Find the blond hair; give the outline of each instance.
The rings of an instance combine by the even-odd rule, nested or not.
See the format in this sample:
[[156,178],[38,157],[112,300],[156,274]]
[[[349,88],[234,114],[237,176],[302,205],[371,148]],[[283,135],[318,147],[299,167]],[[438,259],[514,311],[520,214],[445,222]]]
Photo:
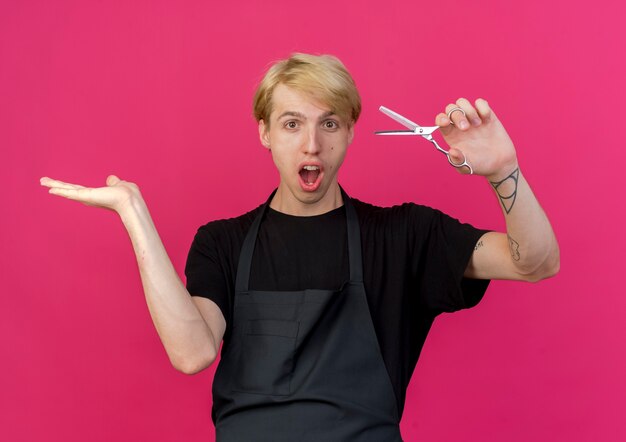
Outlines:
[[361,99],[353,79],[345,67],[339,59],[330,55],[314,55],[299,53],[293,53],[290,58],[275,62],[268,70],[258,87],[254,96],[253,107],[254,115],[257,121],[263,120],[265,124],[269,126],[269,120],[272,109],[272,97],[274,89],[278,84],[282,84],[305,94],[329,107],[331,111],[351,124],[356,123],[361,111]]

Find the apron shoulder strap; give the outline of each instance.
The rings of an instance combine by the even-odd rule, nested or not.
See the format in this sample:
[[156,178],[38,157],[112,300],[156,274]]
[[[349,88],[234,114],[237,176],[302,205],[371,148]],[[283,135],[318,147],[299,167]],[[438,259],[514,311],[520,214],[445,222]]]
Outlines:
[[348,246],[350,269],[350,278],[351,282],[363,282],[362,262],[361,239],[359,221],[350,197],[346,194],[344,190],[340,187],[346,211],[347,226]]
[[260,225],[270,203],[277,190],[276,188],[271,194],[266,202],[262,207],[253,222],[244,240],[240,254],[237,270],[235,288],[236,292],[247,292],[249,289],[249,280],[252,258]]

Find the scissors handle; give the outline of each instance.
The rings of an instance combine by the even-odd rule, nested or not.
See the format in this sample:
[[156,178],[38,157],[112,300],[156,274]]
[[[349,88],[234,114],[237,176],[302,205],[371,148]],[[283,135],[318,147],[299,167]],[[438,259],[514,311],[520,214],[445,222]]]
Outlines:
[[433,143],[437,150],[443,153],[447,157],[449,164],[456,168],[467,167],[471,176],[473,173],[473,169],[467,161],[465,154],[462,151],[461,153],[463,156],[463,162],[459,163],[455,163],[453,162],[449,152],[444,149],[437,143],[435,139],[431,136],[432,137],[426,138]]

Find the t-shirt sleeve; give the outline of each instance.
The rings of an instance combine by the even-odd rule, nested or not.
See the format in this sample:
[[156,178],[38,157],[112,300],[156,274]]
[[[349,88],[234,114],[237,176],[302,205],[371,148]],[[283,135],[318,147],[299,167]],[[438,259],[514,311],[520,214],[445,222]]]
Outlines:
[[463,223],[435,209],[430,209],[429,225],[427,229],[427,238],[422,238],[424,246],[421,251],[421,276],[420,290],[422,302],[434,313],[451,312],[475,306],[480,302],[489,284],[489,280],[468,279],[463,276],[476,245],[481,237],[489,231],[475,228],[469,224]]
[[230,306],[228,295],[229,291],[227,276],[227,264],[220,254],[220,249],[216,243],[215,237],[209,225],[198,228],[189,251],[185,268],[185,273],[187,281],[186,287],[190,295],[208,298],[217,304],[225,318],[229,318]]

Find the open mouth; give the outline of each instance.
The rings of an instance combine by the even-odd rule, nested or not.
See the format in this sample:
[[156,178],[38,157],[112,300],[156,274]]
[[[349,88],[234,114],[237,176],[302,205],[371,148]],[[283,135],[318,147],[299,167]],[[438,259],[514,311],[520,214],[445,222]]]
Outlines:
[[304,183],[308,185],[313,185],[317,180],[320,174],[320,170],[318,166],[305,166],[300,170],[300,175]]
[[301,183],[303,187],[307,190],[315,190],[318,186],[320,181],[321,173],[320,167],[315,165],[306,165],[302,167],[299,173],[301,179]]

